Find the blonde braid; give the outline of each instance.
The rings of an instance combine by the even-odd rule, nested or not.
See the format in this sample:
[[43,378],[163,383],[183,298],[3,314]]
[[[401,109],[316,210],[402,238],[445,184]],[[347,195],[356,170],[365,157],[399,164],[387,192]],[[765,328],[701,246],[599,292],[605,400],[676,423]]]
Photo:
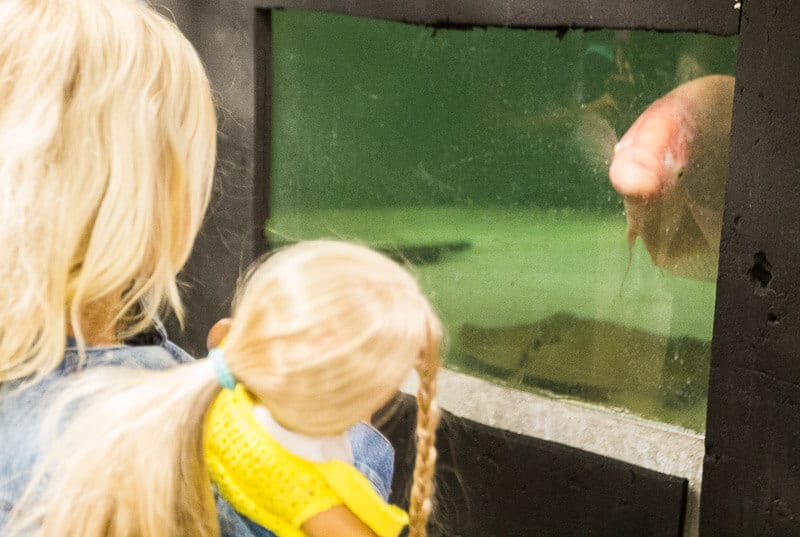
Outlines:
[[439,367],[439,336],[431,333],[430,327],[428,350],[423,355],[417,369],[420,381],[417,396],[416,456],[409,512],[409,537],[425,537],[427,533],[426,525],[432,509],[433,486],[433,477],[437,455],[435,444],[436,431],[439,421],[440,413],[436,397],[436,379]]

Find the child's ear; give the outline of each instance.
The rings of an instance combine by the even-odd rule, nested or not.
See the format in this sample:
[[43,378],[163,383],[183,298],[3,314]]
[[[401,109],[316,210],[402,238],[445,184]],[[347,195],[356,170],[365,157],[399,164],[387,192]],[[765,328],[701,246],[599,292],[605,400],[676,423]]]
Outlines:
[[207,346],[209,350],[218,347],[222,342],[222,341],[227,335],[230,329],[231,322],[231,318],[223,318],[216,322],[209,331],[207,338]]

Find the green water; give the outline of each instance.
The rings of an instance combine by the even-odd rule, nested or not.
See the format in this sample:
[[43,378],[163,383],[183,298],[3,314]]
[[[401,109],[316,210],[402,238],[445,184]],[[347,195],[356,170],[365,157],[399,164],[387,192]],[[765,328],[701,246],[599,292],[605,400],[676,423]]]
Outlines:
[[[714,285],[670,276],[654,268],[642,246],[635,247],[629,270],[622,202],[608,183],[607,159],[616,139],[644,108],[686,77],[711,72],[733,73],[736,43],[733,39],[682,34],[569,32],[559,40],[553,32],[495,29],[433,31],[422,26],[295,11],[274,13],[272,204],[266,233],[274,243],[321,237],[352,239],[407,254],[448,329],[447,366],[509,385],[558,397],[573,397],[702,431],[708,367],[707,349],[713,323]],[[605,99],[614,105],[597,116],[592,105]],[[631,341],[623,353],[610,339]]]

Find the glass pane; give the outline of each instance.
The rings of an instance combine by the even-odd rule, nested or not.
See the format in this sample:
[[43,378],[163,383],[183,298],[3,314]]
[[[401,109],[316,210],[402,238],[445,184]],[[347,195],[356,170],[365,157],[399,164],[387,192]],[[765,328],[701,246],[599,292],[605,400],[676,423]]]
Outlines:
[[[726,118],[729,122],[732,77],[700,78],[712,73],[733,74],[737,40],[704,35],[645,32],[571,31],[559,37],[552,31],[508,29],[438,30],[392,22],[290,10],[274,12],[272,204],[266,230],[272,245],[317,237],[356,239],[412,261],[450,333],[446,366],[516,388],[595,403],[698,430],[704,428],[722,192],[727,168]],[[618,190],[648,188],[656,185],[645,202],[636,191],[624,202]],[[638,117],[651,117],[637,135],[622,137]],[[653,163],[637,149],[666,146]],[[615,159],[618,179],[612,186],[608,170]],[[629,258],[628,229],[635,240]],[[681,93],[659,100],[680,85]],[[647,108],[656,101],[673,107]]]

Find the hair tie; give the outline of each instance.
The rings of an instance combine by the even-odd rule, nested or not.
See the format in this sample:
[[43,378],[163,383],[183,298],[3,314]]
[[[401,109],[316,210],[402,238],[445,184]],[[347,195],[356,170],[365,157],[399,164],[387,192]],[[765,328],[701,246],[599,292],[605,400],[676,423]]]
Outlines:
[[235,379],[227,363],[223,352],[221,348],[215,348],[210,350],[208,355],[208,359],[212,365],[218,381],[221,386],[226,389],[233,390],[236,385]]

